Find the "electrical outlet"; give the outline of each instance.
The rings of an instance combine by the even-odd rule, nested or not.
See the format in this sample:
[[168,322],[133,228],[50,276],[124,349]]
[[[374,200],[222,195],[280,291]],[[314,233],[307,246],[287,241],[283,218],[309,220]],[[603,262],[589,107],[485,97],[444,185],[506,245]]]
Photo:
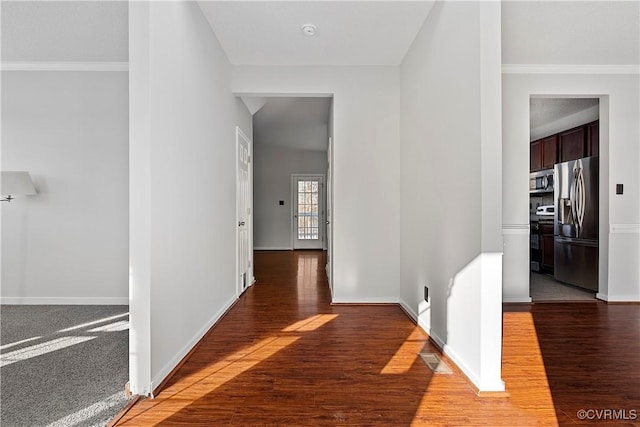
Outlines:
[[429,298],[429,293],[428,288],[426,285],[424,288],[424,300],[428,302]]

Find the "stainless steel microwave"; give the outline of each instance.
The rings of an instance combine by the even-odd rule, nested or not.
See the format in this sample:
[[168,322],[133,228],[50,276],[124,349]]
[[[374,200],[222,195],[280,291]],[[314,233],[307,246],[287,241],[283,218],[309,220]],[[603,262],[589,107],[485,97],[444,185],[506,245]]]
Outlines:
[[535,172],[530,173],[530,193],[552,193],[554,190],[554,171],[555,170],[551,169]]

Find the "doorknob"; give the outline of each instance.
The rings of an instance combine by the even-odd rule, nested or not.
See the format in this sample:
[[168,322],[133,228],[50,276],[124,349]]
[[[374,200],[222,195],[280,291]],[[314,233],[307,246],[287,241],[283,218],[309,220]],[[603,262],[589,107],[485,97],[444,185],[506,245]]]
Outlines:
[[239,221],[238,224],[238,226],[244,226],[245,224],[245,222],[243,221]]
[[326,223],[327,225],[330,224],[330,221],[327,220]]

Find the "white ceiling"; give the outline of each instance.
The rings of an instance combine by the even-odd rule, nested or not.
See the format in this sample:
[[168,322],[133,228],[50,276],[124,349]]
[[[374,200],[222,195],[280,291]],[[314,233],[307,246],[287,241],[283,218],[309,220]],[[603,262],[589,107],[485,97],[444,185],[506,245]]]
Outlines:
[[506,1],[502,2],[502,62],[506,64],[592,64],[596,65],[611,64],[640,64],[640,1],[611,1]]
[[[368,65],[393,66],[399,65],[425,20],[433,5],[433,1],[388,1],[199,1],[200,6],[211,25],[232,64],[239,65],[347,65],[353,66]],[[303,34],[300,27],[308,22],[317,26],[317,33],[312,38]]]
[[321,151],[327,149],[327,129],[330,107],[332,99],[325,97],[272,97],[265,99],[266,103],[253,115],[253,124],[254,142],[256,146],[260,145],[275,146],[295,149]]
[[2,44],[1,49],[3,61],[69,61],[88,62],[93,61],[124,62],[128,61],[128,5],[126,1],[2,1],[1,32]]
[[599,105],[599,98],[530,98],[530,128],[533,129],[541,127],[560,120],[561,119]]
[[[339,1],[265,1],[198,1],[233,64],[310,65],[399,65],[431,9],[433,1]],[[502,47],[503,63],[568,64],[640,64],[640,1],[509,1],[502,2]],[[128,6],[126,1],[1,1],[2,61],[128,61]],[[318,28],[317,36],[310,38],[301,34],[301,24],[313,22]]]

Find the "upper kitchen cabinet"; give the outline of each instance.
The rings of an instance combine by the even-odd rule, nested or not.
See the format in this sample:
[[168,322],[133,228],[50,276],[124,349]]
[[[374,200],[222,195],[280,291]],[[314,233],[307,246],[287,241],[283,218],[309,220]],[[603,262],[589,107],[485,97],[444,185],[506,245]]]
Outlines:
[[543,147],[542,140],[538,140],[540,141],[535,141],[531,143],[530,148],[530,171],[537,171],[542,169],[543,153]]
[[586,135],[587,133],[586,126],[581,126],[561,133],[559,135],[559,140],[560,162],[564,162],[581,158],[587,157],[586,142]]
[[532,142],[530,148],[530,172],[553,168],[554,164],[558,163],[557,135],[553,135],[548,137]]
[[556,163],[558,163],[557,135],[553,135],[542,140],[542,169],[548,169],[553,168]]
[[531,142],[530,147],[530,172],[544,170],[553,168],[555,164],[585,157],[598,156],[599,152],[599,120],[586,124]]
[[599,156],[599,121],[595,121],[586,125],[587,131],[587,147],[588,151],[587,156]]

